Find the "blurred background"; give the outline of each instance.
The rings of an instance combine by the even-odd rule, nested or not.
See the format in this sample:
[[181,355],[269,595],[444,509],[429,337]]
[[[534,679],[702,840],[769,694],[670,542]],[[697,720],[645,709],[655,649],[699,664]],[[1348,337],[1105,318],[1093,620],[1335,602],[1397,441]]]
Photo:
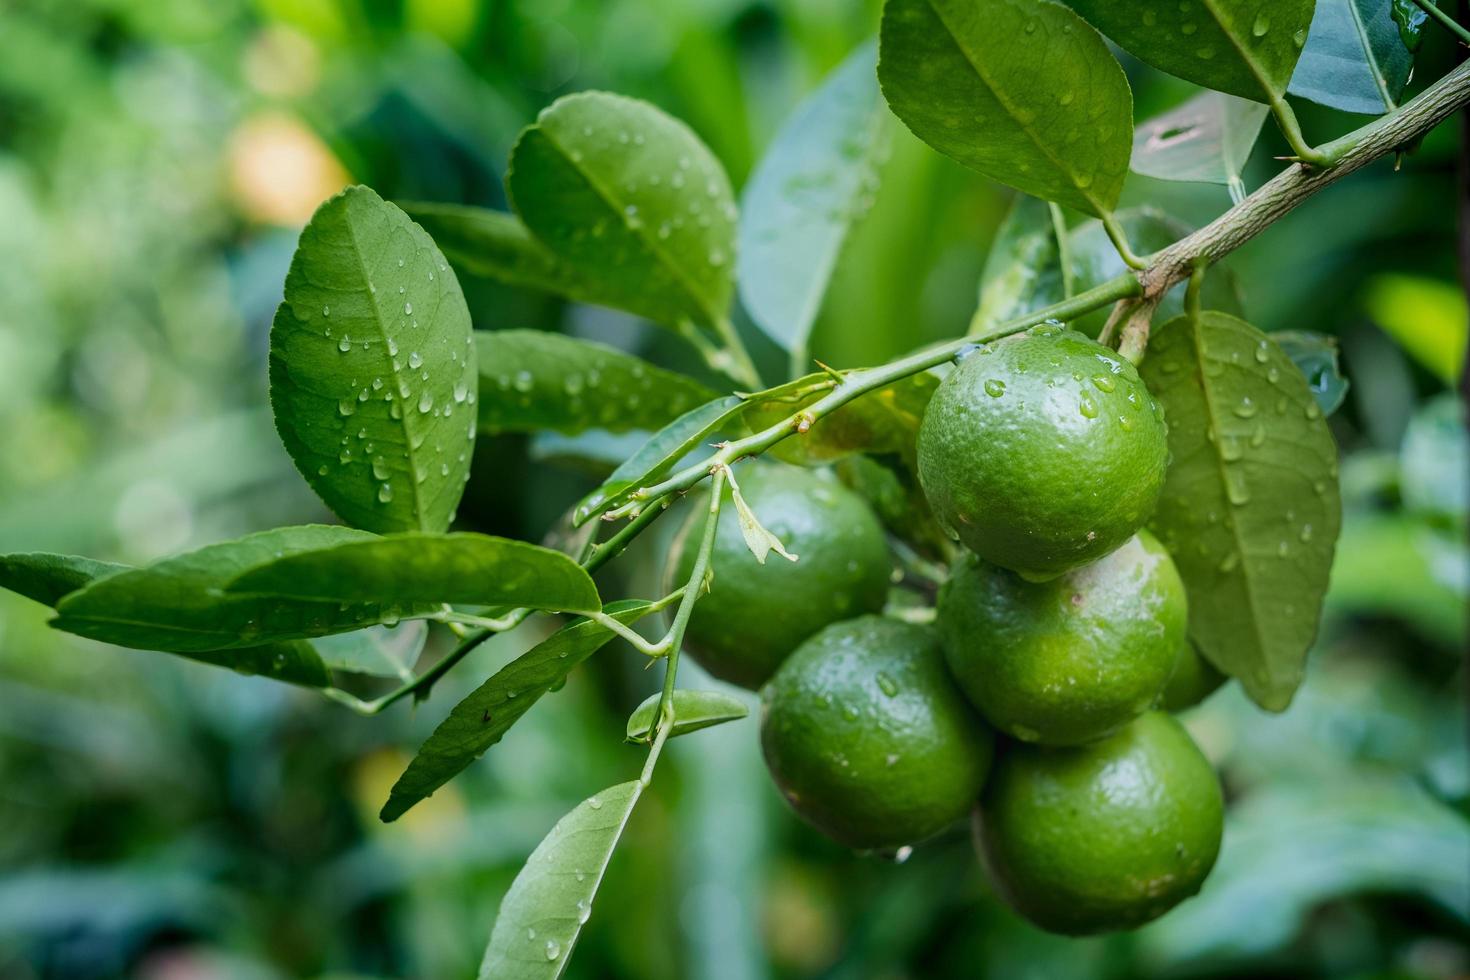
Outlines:
[[[589,87],[643,96],[691,123],[741,185],[783,118],[877,23],[877,0],[0,0],[0,551],[51,550],[136,562],[276,524],[329,519],[276,442],[266,404],[267,331],[299,229],[320,201],[354,180],[395,198],[506,206],[501,178],[512,139],[555,96]],[[1233,258],[1247,316],[1265,330],[1315,330],[1338,337],[1351,390],[1332,422],[1342,451],[1346,518],[1327,614],[1305,687],[1285,715],[1263,716],[1228,686],[1185,719],[1221,772],[1232,804],[1221,862],[1200,896],[1138,933],[1079,942],[1028,928],[991,898],[960,827],[898,865],[845,852],[804,828],[783,807],[762,770],[753,719],[675,742],[614,863],[568,975],[586,978],[1101,978],[1225,976],[1450,978],[1470,976],[1470,786],[1465,715],[1467,446],[1460,399],[1468,310],[1456,276],[1455,171],[1461,133],[1450,123],[1394,168],[1387,160],[1329,189]],[[465,774],[395,825],[381,826],[374,814],[412,751],[462,694],[550,629],[535,622],[484,645],[422,704],[365,720],[313,694],[156,654],[110,648],[48,630],[43,607],[0,593],[0,978],[473,977],[502,893],[534,843],[578,800],[637,771],[643,753],[620,743],[624,717],[657,680],[621,648],[594,659]],[[1012,197],[896,129],[882,186],[819,323],[812,353],[840,367],[874,362],[965,329],[989,242]],[[607,455],[551,439],[483,436],[461,521],[468,527],[538,540],[597,477]],[[477,328],[540,327],[615,342],[664,365],[698,370],[666,334],[622,315],[464,279]],[[1223,188],[1132,179],[1127,194],[1199,225],[1229,205]],[[616,568],[605,594],[653,595],[660,541],[652,533]],[[1191,87],[1127,60],[1140,120],[1188,98]],[[1367,120],[1300,104],[1307,135],[1318,142]],[[1450,67],[1454,46],[1428,30],[1415,89]],[[1275,171],[1282,146],[1268,128],[1247,175],[1252,188]]]

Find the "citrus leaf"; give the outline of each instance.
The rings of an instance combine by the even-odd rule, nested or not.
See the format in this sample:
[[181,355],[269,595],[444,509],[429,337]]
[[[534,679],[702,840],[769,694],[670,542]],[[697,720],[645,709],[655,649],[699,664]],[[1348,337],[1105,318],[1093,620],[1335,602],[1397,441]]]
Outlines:
[[582,92],[559,99],[540,114],[536,123],[523,131],[512,152],[508,186],[515,209],[532,233],[563,263],[613,305],[667,325],[688,321],[712,324],[726,317],[733,289],[736,210],[727,176],[717,160],[687,126],[646,102],[602,92]]
[[612,787],[586,800],[559,821],[528,858],[503,900],[479,971],[479,980],[553,980],[563,974],[583,924],[590,918],[591,905],[614,850],[645,785],[639,779]]
[[[506,732],[543,695],[561,683],[575,667],[596,652],[615,636],[610,630],[586,619],[568,624],[494,674],[454,708],[429,737],[392,788],[379,818],[391,822],[442,786],[500,740]],[[621,601],[607,605],[607,613],[628,626],[647,614],[651,604],[643,601]]]
[[362,630],[317,638],[311,643],[327,668],[343,672],[395,678],[406,681],[412,678],[412,667],[422,652],[428,636],[428,624],[420,619],[390,627],[385,625],[368,627]]
[[399,608],[447,603],[488,606],[505,606],[576,612],[594,612],[602,609],[596,588],[586,570],[564,553],[525,542],[474,533],[433,534],[410,533],[328,544],[253,565],[227,583],[228,593],[312,603],[370,603]]
[[460,273],[560,295],[580,302],[603,303],[595,287],[558,259],[535,238],[515,214],[465,205],[405,201],[399,206],[427,231],[453,267]]
[[1238,680],[1256,703],[1269,710],[1284,710],[1302,679],[1307,652],[1315,637],[1340,523],[1336,449],[1321,409],[1299,370],[1273,340],[1242,320],[1211,310],[1194,319],[1180,316],[1155,330],[1141,373],[1165,409],[1172,460],[1153,527],[1174,557],[1188,592],[1190,637],[1208,661]]
[[[746,717],[750,713],[747,704],[737,697],[722,692],[686,689],[680,688],[672,692],[672,704],[675,720],[668,737],[674,737]],[[655,715],[662,695],[656,692],[639,705],[629,717],[626,732],[628,741],[645,741],[655,727]]]
[[1136,0],[1125,4],[1112,0],[1069,0],[1073,8],[1118,45],[1150,65],[1202,86],[1242,98],[1266,103],[1285,93],[1311,27],[1315,0]]
[[[919,425],[929,401],[942,380],[938,373],[927,371],[911,375],[855,399],[814,423],[806,432],[800,432],[774,446],[770,453],[783,461],[809,466],[827,464],[855,453],[896,454],[912,469],[916,466],[916,440]],[[827,390],[820,390],[793,402],[773,399],[752,402],[745,413],[747,423],[754,431],[766,428],[827,394]]]
[[486,431],[531,431],[551,429],[571,436],[595,427],[616,433],[637,429],[654,430],[713,397],[715,393],[691,378],[650,365],[641,359],[605,345],[537,330],[511,330],[476,333],[480,383],[479,422]]
[[1026,194],[1016,198],[996,234],[981,274],[978,309],[971,332],[982,331],[1064,299],[1064,291],[1056,229],[1047,203]]
[[1307,40],[1287,91],[1294,95],[1344,111],[1378,115],[1397,107],[1411,73],[1416,55],[1405,43],[1393,14],[1394,0],[1318,0]]
[[872,200],[884,148],[887,115],[877,89],[875,45],[863,44],[788,118],[748,183],[742,196],[737,277],[742,300],[753,321],[800,365],[804,363],[807,342],[845,244]]
[[474,393],[477,379],[469,313],[457,280],[429,236],[397,208],[366,187],[350,187],[322,205],[302,232],[271,332],[271,402],[278,431],[299,470],[325,503],[349,524],[377,532],[409,530],[442,531],[448,528],[468,477],[476,419],[464,405]]
[[579,526],[625,499],[627,494],[654,481],[667,472],[681,459],[713,434],[739,424],[739,418],[747,402],[737,394],[715,399],[682,415],[651,436],[647,442],[612,473],[606,481],[580,501],[574,512],[574,523]]
[[1135,132],[1131,167],[1137,173],[1165,180],[1216,183],[1228,186],[1237,202],[1245,196],[1241,175],[1269,111],[1266,105],[1217,92],[1205,92],[1175,108],[1138,126]]
[[84,587],[92,582],[118,572],[127,570],[130,566],[94,560],[87,557],[36,552],[0,555],[0,587],[54,608],[63,597]]
[[350,528],[311,525],[276,529],[213,545],[142,568],[122,571],[97,580],[60,600],[54,627],[94,639],[135,648],[190,653],[215,653],[289,639],[299,639],[362,628],[405,614],[355,595],[340,602],[291,601],[225,594],[225,587],[242,573],[283,556],[345,543],[376,540],[376,536]]
[[1128,168],[1132,122],[1131,91],[1121,68],[1097,33],[1068,8],[1048,0],[888,0],[883,13],[878,77],[892,111],[921,139],[973,170],[1029,193],[1100,217],[1117,203]]
[[1341,406],[1346,397],[1349,381],[1342,375],[1339,363],[1339,348],[1335,337],[1307,331],[1279,331],[1270,335],[1302,373],[1324,414],[1330,416]]

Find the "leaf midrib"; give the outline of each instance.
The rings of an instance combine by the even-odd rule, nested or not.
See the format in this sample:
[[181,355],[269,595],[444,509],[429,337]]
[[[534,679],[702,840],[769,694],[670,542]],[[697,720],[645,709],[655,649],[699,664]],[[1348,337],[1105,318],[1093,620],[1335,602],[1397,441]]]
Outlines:
[[1250,50],[1236,35],[1218,7],[1218,0],[1200,0],[1203,6],[1215,21],[1223,34],[1268,96],[1268,101],[1273,104],[1281,99],[1281,93],[1277,91],[1275,85],[1267,76],[1263,68],[1257,61]]
[[1356,0],[1344,0],[1352,17],[1372,78],[1378,90],[1387,112],[1396,108],[1396,102],[1389,92],[1387,82],[1378,61]]

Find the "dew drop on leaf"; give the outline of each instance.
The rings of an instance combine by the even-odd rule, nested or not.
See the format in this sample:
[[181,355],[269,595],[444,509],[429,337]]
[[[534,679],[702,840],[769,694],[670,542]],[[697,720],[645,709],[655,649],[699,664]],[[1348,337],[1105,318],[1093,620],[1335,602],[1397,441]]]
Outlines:
[[385,482],[381,484],[378,493],[378,500],[382,503],[390,503],[393,499],[393,491],[390,483]]

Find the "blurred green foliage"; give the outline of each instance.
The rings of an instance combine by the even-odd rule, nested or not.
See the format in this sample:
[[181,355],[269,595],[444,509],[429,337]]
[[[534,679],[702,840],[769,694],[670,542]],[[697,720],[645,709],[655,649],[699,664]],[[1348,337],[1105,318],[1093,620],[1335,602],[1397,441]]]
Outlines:
[[[876,27],[876,0],[2,0],[0,21],[0,551],[44,548],[135,562],[265,526],[327,518],[278,447],[265,406],[265,339],[298,227],[320,200],[352,178],[394,199],[504,206],[503,161],[517,130],[560,93],[600,87],[648,98],[691,124],[741,185],[788,110]],[[1285,715],[1262,716],[1231,686],[1186,719],[1223,774],[1232,805],[1220,867],[1199,898],[1137,934],[1085,941],[1054,939],[1023,925],[988,895],[962,831],[920,848],[902,868],[848,854],[803,828],[782,808],[762,770],[751,720],[680,740],[614,864],[569,976],[648,978],[1184,977],[1189,976],[1456,977],[1470,972],[1470,797],[1464,710],[1467,581],[1464,405],[1445,391],[1464,367],[1465,297],[1454,276],[1456,127],[1445,125],[1405,160],[1402,173],[1383,163],[1330,188],[1232,259],[1249,317],[1267,330],[1315,330],[1339,337],[1352,387],[1335,421],[1348,508],[1327,618],[1305,687]],[[39,605],[0,596],[0,978],[472,977],[500,897],[536,840],[579,798],[635,772],[642,756],[621,742],[625,714],[653,689],[654,677],[616,648],[594,659],[460,780],[391,828],[373,817],[411,750],[480,678],[546,634],[535,622],[484,645],[422,705],[363,720],[304,693],[152,654],[104,647],[49,631]],[[1011,195],[937,155],[896,125],[880,193],[845,256],[811,351],[839,367],[875,362],[965,328],[989,241]],[[482,437],[462,521],[476,528],[538,540],[607,467],[607,444],[510,436]],[[669,337],[625,316],[467,280],[477,328],[548,328],[620,345],[666,367],[699,371]],[[1200,224],[1227,206],[1225,190],[1131,178],[1124,197]],[[1190,86],[1128,62],[1141,119],[1190,97]],[[625,594],[654,594],[660,542],[642,540],[619,572]],[[1362,118],[1302,106],[1306,132],[1318,141],[1361,124]],[[1452,45],[1430,32],[1416,85],[1449,66]],[[1273,171],[1280,139],[1268,133],[1245,175],[1253,187]],[[746,331],[772,377],[783,358]]]

